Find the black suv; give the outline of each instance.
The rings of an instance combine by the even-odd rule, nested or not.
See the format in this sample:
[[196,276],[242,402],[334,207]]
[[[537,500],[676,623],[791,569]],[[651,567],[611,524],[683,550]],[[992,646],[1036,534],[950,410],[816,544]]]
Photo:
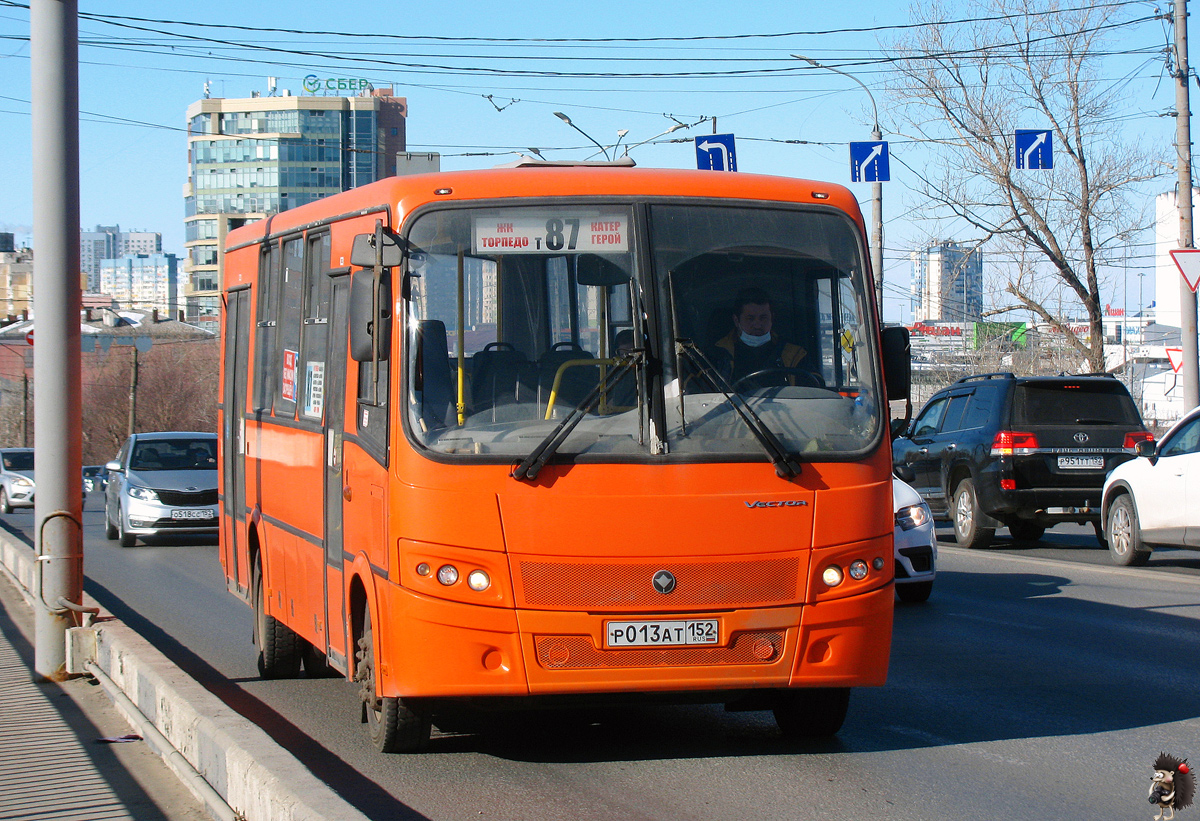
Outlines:
[[936,517],[952,519],[958,544],[965,547],[987,547],[998,527],[1007,526],[1014,540],[1037,541],[1048,527],[1060,522],[1092,522],[1102,543],[1099,523],[1101,492],[1108,470],[1133,457],[1136,442],[1151,438],[1125,385],[1108,374],[1052,377],[1018,377],[1008,372],[964,377],[931,397],[911,425],[892,443],[895,470],[925,497]]

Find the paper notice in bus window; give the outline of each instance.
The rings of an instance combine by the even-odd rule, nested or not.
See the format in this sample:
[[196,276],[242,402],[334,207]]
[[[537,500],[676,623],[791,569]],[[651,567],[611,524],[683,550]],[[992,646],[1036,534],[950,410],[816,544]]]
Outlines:
[[318,419],[322,417],[323,411],[324,385],[324,361],[308,361],[306,365],[305,396],[304,406],[302,411],[304,416]]
[[281,398],[285,400],[294,402],[296,398],[296,383],[298,352],[285,349],[283,353],[282,383]]
[[556,255],[570,253],[612,253],[628,251],[628,215],[624,213],[610,214],[586,214],[577,212],[547,209],[534,212],[523,211],[518,214],[497,213],[476,216],[473,220],[473,253],[483,255],[512,254]]

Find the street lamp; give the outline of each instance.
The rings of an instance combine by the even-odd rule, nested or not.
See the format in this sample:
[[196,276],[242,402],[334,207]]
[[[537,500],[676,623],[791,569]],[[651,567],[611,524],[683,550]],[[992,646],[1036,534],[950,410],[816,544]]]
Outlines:
[[600,149],[606,160],[610,160],[607,149],[585,132],[573,123],[569,117],[565,113],[557,111],[553,114],[569,126],[577,131]]
[[[872,230],[871,259],[873,271],[876,279],[876,294],[880,319],[883,315],[883,234],[882,211],[882,183],[876,180],[872,185]],[[800,54],[793,54],[792,57],[807,62],[816,68],[831,71],[851,79],[861,87],[871,101],[873,112],[873,121],[872,140],[876,142],[883,141],[879,124],[878,111],[875,100],[869,88],[856,77],[842,70],[822,64],[817,61]]]

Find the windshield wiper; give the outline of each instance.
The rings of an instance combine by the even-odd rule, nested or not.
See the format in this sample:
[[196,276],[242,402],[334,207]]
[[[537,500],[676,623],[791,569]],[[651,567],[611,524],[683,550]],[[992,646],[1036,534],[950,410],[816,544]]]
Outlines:
[[691,339],[679,338],[675,340],[677,355],[683,355],[695,366],[703,377],[707,378],[714,388],[722,393],[771,460],[779,477],[789,479],[798,475],[801,469],[800,465],[748,403],[707,359]]
[[510,474],[516,479],[534,480],[540,471],[574,429],[598,403],[601,395],[609,391],[636,365],[643,361],[644,354],[637,349],[622,357],[622,363],[607,374],[562,420]]

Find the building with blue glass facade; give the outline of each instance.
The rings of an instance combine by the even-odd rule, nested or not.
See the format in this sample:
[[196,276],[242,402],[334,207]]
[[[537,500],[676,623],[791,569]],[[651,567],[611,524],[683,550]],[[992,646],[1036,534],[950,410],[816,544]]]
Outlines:
[[186,255],[184,265],[187,321],[200,324],[217,323],[221,263],[226,232],[241,225],[396,173],[397,155],[405,150],[407,105],[405,98],[393,97],[390,89],[369,89],[354,97],[280,95],[234,99],[206,98],[193,103],[187,109],[189,178],[184,187]]

